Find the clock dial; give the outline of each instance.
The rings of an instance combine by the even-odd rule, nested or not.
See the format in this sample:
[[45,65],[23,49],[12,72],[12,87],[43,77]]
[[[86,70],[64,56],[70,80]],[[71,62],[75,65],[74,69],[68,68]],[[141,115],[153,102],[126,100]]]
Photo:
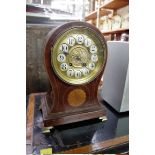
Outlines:
[[76,39],[78,44],[82,44],[84,41],[84,39],[83,35],[77,35]]
[[97,47],[94,45],[93,44],[90,48],[90,52],[92,53],[96,53],[97,51]]
[[75,38],[71,36],[67,39],[68,46],[69,45],[70,46],[74,46],[75,44]]
[[90,56],[90,54],[86,48],[82,46],[76,46],[70,50],[68,60],[69,60],[69,64],[70,63],[75,67],[82,67],[83,64],[89,62]]
[[83,68],[83,70],[82,71],[84,76],[87,76],[89,73],[89,69],[87,68]]
[[[91,30],[83,28],[74,28],[67,31],[60,36],[59,37],[56,41],[53,48],[52,49],[51,63],[54,70],[60,79],[68,83],[73,84],[77,84],[75,85],[91,82],[100,72],[104,66],[106,55],[104,55],[105,45],[104,46],[105,43],[100,41],[100,40],[96,33]],[[56,57],[57,59],[54,58]]]
[[91,39],[90,38],[86,38],[84,43],[86,47],[89,47],[91,44]]
[[75,73],[75,77],[77,78],[81,78],[81,72],[78,70],[76,70]]
[[65,53],[68,53],[68,45],[64,43],[62,45],[61,43],[60,50],[61,51]]
[[97,54],[92,54],[91,59],[91,61],[96,62],[98,61],[98,57]]
[[63,54],[58,54],[57,59],[59,62],[64,62],[66,60],[66,56]]
[[72,69],[68,69],[67,72],[67,76],[70,77],[74,76],[74,70]]
[[62,63],[60,66],[60,68],[62,71],[66,71],[68,68],[68,67],[67,63]]
[[92,70],[96,69],[95,68],[95,63],[92,63],[92,61],[89,65],[89,69]]

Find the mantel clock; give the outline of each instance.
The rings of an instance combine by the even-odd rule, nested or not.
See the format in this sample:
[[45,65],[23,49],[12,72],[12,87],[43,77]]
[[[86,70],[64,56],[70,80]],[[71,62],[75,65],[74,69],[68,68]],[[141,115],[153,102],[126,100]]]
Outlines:
[[91,25],[87,23],[83,22],[70,22],[59,27],[49,33],[46,38],[44,51],[45,67],[50,81],[51,87],[51,92],[48,92],[47,95],[42,98],[42,110],[43,114],[44,126],[49,126],[65,124],[85,120],[105,116],[105,111],[103,106],[99,103],[98,98],[98,88],[105,66],[107,58],[107,46],[104,37],[98,29]]

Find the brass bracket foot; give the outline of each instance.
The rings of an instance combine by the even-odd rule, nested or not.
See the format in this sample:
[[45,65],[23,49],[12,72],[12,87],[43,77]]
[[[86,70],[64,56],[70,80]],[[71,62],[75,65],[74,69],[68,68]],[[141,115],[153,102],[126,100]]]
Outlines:
[[42,133],[50,133],[50,130],[55,128],[52,126],[48,127],[43,127],[42,129]]
[[101,122],[106,121],[108,120],[106,116],[99,117],[100,121],[101,120],[103,121]]

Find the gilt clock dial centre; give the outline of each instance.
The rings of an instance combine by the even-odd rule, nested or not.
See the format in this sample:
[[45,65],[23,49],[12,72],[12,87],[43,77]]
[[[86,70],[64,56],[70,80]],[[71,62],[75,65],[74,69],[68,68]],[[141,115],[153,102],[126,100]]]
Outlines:
[[76,67],[74,68],[79,67],[83,67],[83,64],[85,64],[89,62],[90,58],[90,54],[87,49],[82,46],[78,46],[78,45],[72,48],[71,49],[69,53],[69,58],[68,56],[69,63],[72,63],[73,67]]

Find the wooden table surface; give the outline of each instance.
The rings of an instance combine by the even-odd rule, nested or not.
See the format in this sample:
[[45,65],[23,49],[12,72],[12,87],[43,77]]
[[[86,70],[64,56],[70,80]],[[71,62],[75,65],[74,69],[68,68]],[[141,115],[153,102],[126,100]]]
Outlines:
[[98,119],[94,119],[70,124],[58,126],[53,128],[50,133],[42,133],[43,123],[42,118],[42,114],[39,108],[41,103],[41,97],[45,95],[45,93],[39,93],[35,94],[31,94],[28,96],[27,111],[27,123],[26,134],[27,154],[39,154],[40,150],[46,148],[52,148],[53,153],[79,154],[80,153],[112,153],[114,154],[119,153],[128,152],[129,142],[129,113],[124,113],[120,114],[113,110],[108,104],[103,101],[104,106],[106,107],[108,120],[104,122]]

